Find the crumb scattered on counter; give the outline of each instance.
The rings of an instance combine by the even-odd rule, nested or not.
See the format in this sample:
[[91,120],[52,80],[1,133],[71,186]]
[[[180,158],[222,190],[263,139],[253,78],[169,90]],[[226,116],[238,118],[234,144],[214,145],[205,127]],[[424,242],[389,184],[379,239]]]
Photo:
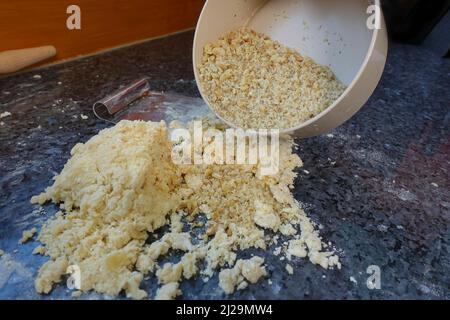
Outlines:
[[81,114],[80,117],[81,119],[85,120],[89,119],[87,118],[89,117],[83,114]]
[[288,273],[288,274],[292,275],[294,274],[294,270],[292,266],[290,264],[286,264],[286,267],[285,268]]
[[20,244],[23,244],[27,242],[34,236],[37,231],[37,229],[35,228],[31,228],[33,229],[23,231],[22,236],[22,237],[19,241]]
[[174,299],[181,294],[181,290],[179,290],[179,285],[177,282],[173,282],[164,285],[160,288],[158,290],[156,295],[154,299],[157,300],[172,300]]
[[43,207],[40,207],[32,211],[32,214],[37,215],[41,215],[45,214],[45,211]]
[[0,119],[3,118],[13,115],[9,112],[7,110],[6,112],[0,113]]
[[234,292],[236,288],[239,290],[245,289],[247,286],[247,281],[251,283],[255,283],[262,277],[268,275],[263,265],[264,259],[260,257],[254,257],[247,260],[238,260],[235,264],[233,268],[227,269],[223,269],[219,274],[219,285],[225,293],[230,294]]

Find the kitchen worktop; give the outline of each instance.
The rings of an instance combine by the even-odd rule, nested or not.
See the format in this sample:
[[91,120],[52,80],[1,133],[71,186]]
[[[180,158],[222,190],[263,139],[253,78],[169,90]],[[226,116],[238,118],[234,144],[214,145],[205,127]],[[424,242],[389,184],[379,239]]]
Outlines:
[[[357,115],[345,124],[326,135],[299,141],[299,153],[304,162],[295,185],[295,197],[305,205],[305,210],[320,227],[323,240],[332,242],[338,250],[342,264],[342,270],[324,270],[303,259],[290,262],[296,271],[291,277],[285,270],[286,262],[268,253],[266,260],[272,283],[264,280],[230,297],[248,299],[362,299],[450,299],[450,61],[442,59],[421,47],[391,44],[387,66],[380,84],[370,100]],[[37,244],[34,240],[22,245],[17,244],[24,230],[38,227],[58,210],[55,205],[46,205],[43,210],[29,202],[30,197],[43,191],[67,161],[70,149],[78,142],[85,142],[108,124],[95,118],[91,110],[92,104],[122,85],[143,76],[149,76],[152,89],[174,92],[190,96],[199,96],[194,79],[191,62],[192,31],[0,79],[0,113],[8,111],[12,115],[0,118],[0,248],[6,252],[0,259],[0,299],[71,299],[70,293],[62,283],[51,294],[42,296],[35,294],[33,280],[39,267],[48,258],[30,255]],[[227,298],[217,287],[217,276],[205,284],[199,279],[184,282],[181,286],[185,299],[204,298]],[[381,289],[370,290],[366,283],[368,266],[378,266],[381,273]],[[153,297],[156,287],[156,280],[152,277],[143,285]],[[96,294],[84,294],[81,298],[103,298]]]

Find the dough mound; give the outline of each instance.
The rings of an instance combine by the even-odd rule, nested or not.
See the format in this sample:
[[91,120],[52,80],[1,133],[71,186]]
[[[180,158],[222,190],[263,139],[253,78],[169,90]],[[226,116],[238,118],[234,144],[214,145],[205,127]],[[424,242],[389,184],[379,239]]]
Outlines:
[[[40,268],[34,286],[39,293],[49,293],[55,284],[65,280],[68,273],[80,292],[94,291],[113,297],[123,292],[130,298],[141,299],[148,297],[148,293],[139,287],[145,275],[155,274],[161,287],[155,298],[170,299],[180,295],[179,284],[181,280],[201,276],[206,281],[217,271],[222,270],[219,284],[226,293],[240,290],[268,275],[264,266],[264,259],[257,257],[247,260],[237,259],[238,251],[254,248],[266,249],[272,245],[278,245],[277,254],[285,253],[287,257],[307,257],[314,263],[326,268],[340,265],[337,256],[325,251],[320,237],[314,226],[290,192],[295,176],[294,169],[302,164],[300,158],[292,153],[293,141],[284,137],[280,142],[280,170],[274,176],[260,176],[259,165],[175,165],[171,157],[173,144],[170,140],[165,123],[123,121],[114,127],[102,131],[84,144],[78,144],[71,150],[71,157],[52,185],[41,194],[32,198],[32,202],[42,204],[48,201],[60,204],[61,210],[42,227],[38,239],[44,246],[41,251],[51,258]],[[160,265],[158,259],[175,250],[183,255],[179,262]],[[223,131],[217,124],[205,123],[206,125]],[[211,142],[205,140],[202,146],[204,152]],[[162,232],[161,226],[169,225],[170,230]],[[160,237],[148,237],[157,232],[162,233]],[[202,260],[205,268],[199,268]],[[276,235],[267,236],[266,231]],[[193,130],[191,123],[187,128]]]
[[[60,213],[46,224],[38,239],[46,246],[48,255],[55,260],[41,270],[36,281],[37,292],[48,293],[52,287],[42,278],[47,278],[48,270],[52,265],[58,266],[58,271],[66,272],[60,265],[78,265],[81,270],[83,291],[93,290],[115,296],[123,289],[131,287],[132,269],[149,233],[166,224],[166,215],[179,206],[180,200],[176,190],[180,183],[181,176],[171,160],[171,145],[167,137],[167,130],[164,123],[122,122],[113,128],[104,130],[85,144],[77,144],[71,151],[72,158],[68,161],[60,175],[56,177],[53,185],[42,194],[32,198],[32,202],[41,204],[47,201],[61,203],[66,214]],[[51,280],[60,278],[53,276]]]

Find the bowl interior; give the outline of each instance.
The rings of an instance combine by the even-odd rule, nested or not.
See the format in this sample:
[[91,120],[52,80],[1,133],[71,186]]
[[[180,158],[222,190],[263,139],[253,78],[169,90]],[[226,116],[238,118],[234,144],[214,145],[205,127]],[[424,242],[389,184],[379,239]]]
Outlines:
[[246,25],[258,32],[262,32],[281,43],[298,51],[303,55],[311,57],[320,64],[329,66],[340,80],[346,85],[350,85],[360,69],[367,55],[372,40],[373,32],[367,28],[366,23],[369,16],[367,12],[369,1],[353,0],[336,1],[332,0],[219,0],[208,0],[202,13],[197,27],[194,45],[194,67],[201,60],[203,45],[216,40],[234,28]]

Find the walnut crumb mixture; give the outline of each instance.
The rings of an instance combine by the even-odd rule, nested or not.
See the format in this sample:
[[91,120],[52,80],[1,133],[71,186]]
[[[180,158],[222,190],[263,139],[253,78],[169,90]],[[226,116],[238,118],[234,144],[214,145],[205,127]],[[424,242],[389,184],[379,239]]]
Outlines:
[[[102,131],[84,144],[77,144],[71,151],[71,157],[52,185],[41,194],[32,198],[32,202],[42,204],[48,201],[60,204],[61,210],[42,227],[38,239],[43,245],[33,253],[46,254],[50,259],[40,269],[35,282],[35,288],[40,293],[49,293],[56,283],[63,281],[68,267],[76,264],[81,274],[79,291],[75,296],[92,290],[113,297],[123,293],[131,299],[148,299],[148,293],[139,287],[145,276],[156,275],[160,286],[154,299],[173,299],[182,294],[179,285],[182,280],[200,277],[207,281],[219,271],[219,284],[225,293],[241,290],[265,277],[271,277],[264,265],[264,258],[255,256],[248,260],[236,258],[239,252],[252,248],[266,249],[276,241],[280,242],[278,255],[289,254],[300,257],[307,257],[314,263],[326,268],[340,265],[338,257],[332,252],[327,251],[314,225],[291,194],[290,189],[296,176],[294,169],[302,165],[300,158],[292,152],[293,142],[288,136],[280,140],[280,169],[275,176],[258,176],[259,165],[175,165],[171,159],[172,146],[165,123],[122,121],[114,127]],[[181,253],[181,259],[176,263],[161,264],[159,259],[173,251]],[[169,230],[161,232],[162,227],[167,225]],[[211,142],[204,141],[203,149]],[[208,126],[220,127],[209,122]],[[202,226],[204,231],[198,234]],[[203,216],[204,222],[198,221]]]
[[315,116],[331,105],[344,91],[345,87],[335,76],[330,68],[315,63],[312,59],[301,56],[298,52],[272,40],[267,36],[246,28],[240,28],[229,33],[217,41],[205,46],[201,62],[197,67],[199,74],[201,88],[212,107],[220,116],[241,128],[287,129],[297,126]]

